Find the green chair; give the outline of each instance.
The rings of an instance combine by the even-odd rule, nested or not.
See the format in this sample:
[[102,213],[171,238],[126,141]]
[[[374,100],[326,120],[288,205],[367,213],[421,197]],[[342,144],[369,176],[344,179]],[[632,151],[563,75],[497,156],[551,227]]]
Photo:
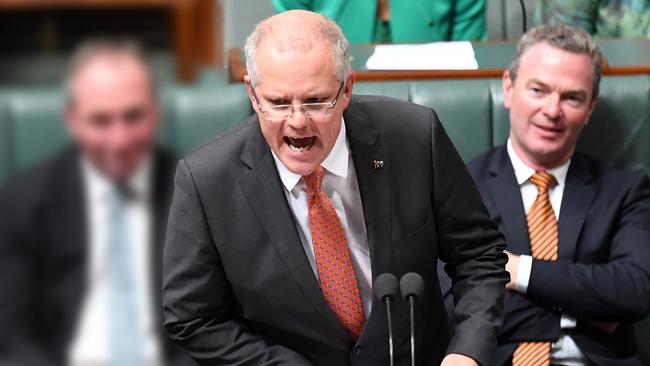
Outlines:
[[593,114],[579,141],[577,149],[599,160],[604,161],[613,166],[644,170],[646,173],[650,173],[650,78],[645,74],[644,76],[636,76],[604,77],[601,83],[601,92]]
[[11,128],[8,113],[8,94],[4,90],[0,94],[0,184],[11,175],[12,171],[11,150]]
[[353,93],[361,95],[380,95],[410,101],[410,82],[400,81],[395,82],[359,82],[355,83]]
[[11,131],[7,134],[11,140],[10,145],[12,149],[11,153],[13,174],[43,159],[52,155],[70,141],[62,118],[63,98],[58,89],[40,89],[38,90],[21,90],[11,93],[8,97],[8,116]]
[[416,82],[412,84],[411,93],[411,99],[414,103],[433,108],[437,113],[453,143],[464,161],[468,162],[489,149],[492,145],[492,136],[490,115],[491,107],[491,98],[489,88],[489,81],[485,79],[466,80],[440,80]]
[[237,123],[252,115],[253,111],[244,86],[240,84],[226,84],[217,86],[196,88],[188,87],[177,87],[170,91],[166,103],[169,108],[163,120],[164,127],[168,136],[167,144],[176,150],[181,155],[185,154],[198,145],[211,139],[229,129]]

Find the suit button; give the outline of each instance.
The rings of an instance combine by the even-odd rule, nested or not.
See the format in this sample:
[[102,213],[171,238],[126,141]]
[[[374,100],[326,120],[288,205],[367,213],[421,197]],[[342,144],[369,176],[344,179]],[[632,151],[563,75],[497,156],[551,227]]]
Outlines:
[[429,27],[433,27],[434,23],[434,21],[432,20],[428,20],[427,24]]
[[354,347],[352,351],[352,354],[356,356],[357,356],[361,353],[361,349],[358,347]]

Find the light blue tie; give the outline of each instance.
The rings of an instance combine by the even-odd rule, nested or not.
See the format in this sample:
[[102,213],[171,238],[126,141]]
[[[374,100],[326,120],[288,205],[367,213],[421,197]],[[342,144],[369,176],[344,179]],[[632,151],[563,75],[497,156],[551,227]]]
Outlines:
[[114,187],[109,196],[109,214],[107,251],[109,291],[108,295],[109,306],[108,317],[111,366],[135,366],[140,364],[140,349],[139,338],[137,334],[136,295],[136,290],[134,274],[132,263],[133,256],[129,234],[129,225],[126,215],[126,198]]

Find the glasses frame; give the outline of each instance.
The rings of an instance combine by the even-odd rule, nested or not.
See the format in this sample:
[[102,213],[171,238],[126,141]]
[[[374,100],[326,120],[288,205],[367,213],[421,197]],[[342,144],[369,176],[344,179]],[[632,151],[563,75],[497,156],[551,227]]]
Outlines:
[[[299,105],[298,109],[307,117],[312,118],[305,110],[305,106],[313,106],[326,107],[326,110],[332,110],[336,105],[340,97],[341,93],[345,85],[344,80],[340,85],[339,89],[333,101],[329,102],[317,103],[303,103]],[[266,115],[269,110],[275,107],[282,107],[284,108],[291,107],[289,114],[285,117],[277,119],[271,119],[266,117],[267,120],[272,121],[280,121],[285,120],[291,117],[296,109],[293,104],[285,104],[270,106],[267,108],[263,107],[260,102],[258,97],[255,92],[254,88],[251,87],[252,92],[255,99],[255,101],[260,112]]]

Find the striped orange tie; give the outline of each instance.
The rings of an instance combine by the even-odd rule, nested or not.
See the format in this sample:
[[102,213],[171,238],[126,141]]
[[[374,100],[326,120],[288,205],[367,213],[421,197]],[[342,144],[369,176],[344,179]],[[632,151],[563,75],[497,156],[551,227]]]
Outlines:
[[[555,261],[558,257],[558,223],[550,201],[548,190],[555,182],[554,176],[546,172],[536,172],[529,180],[538,188],[538,194],[527,216],[527,221],[532,257],[536,259]],[[521,342],[513,354],[512,366],[546,366],[550,365],[551,351],[551,342]]]
[[361,335],[366,320],[357,280],[344,230],[336,211],[327,195],[322,191],[321,187],[325,171],[321,166],[311,175],[303,177],[307,185],[309,217],[309,222],[316,265],[324,298],[341,323],[345,327],[355,340]]

